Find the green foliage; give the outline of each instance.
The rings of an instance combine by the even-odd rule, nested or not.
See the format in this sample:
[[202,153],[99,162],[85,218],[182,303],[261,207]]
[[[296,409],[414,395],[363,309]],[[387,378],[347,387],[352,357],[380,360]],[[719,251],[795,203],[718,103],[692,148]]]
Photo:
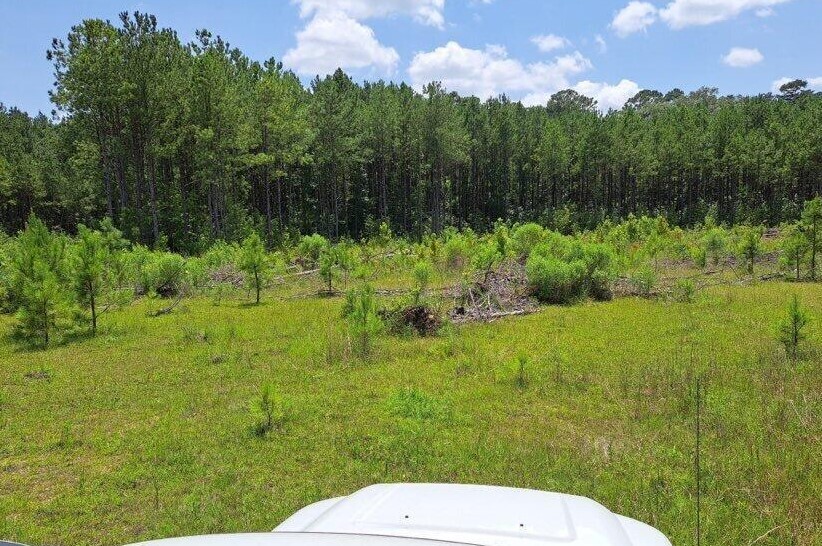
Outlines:
[[263,437],[276,430],[282,430],[288,419],[290,410],[289,406],[285,400],[271,384],[267,383],[262,386],[259,394],[253,398],[250,403],[250,411],[255,421],[252,431],[258,436]]
[[472,268],[483,276],[483,282],[487,281],[488,277],[495,267],[503,260],[504,254],[501,253],[498,246],[495,241],[479,244],[472,254],[471,261]]
[[421,420],[423,421],[428,420],[441,419],[447,417],[447,407],[440,401],[428,395],[416,387],[409,387],[396,390],[388,397],[387,406],[390,413],[395,416],[410,419]]
[[798,281],[801,277],[801,267],[810,249],[810,245],[808,239],[800,226],[794,225],[789,227],[780,245],[782,253],[780,257],[780,261],[783,267],[795,273],[795,279]]
[[348,321],[349,331],[354,343],[355,352],[362,358],[368,357],[371,352],[374,338],[383,331],[384,325],[380,316],[374,289],[370,284],[364,284],[348,292],[344,309],[344,314]]
[[445,241],[443,247],[443,253],[446,266],[452,269],[461,270],[469,262],[473,238],[471,234],[453,231],[445,234]]
[[413,273],[414,284],[412,288],[413,305],[420,305],[425,299],[427,294],[427,290],[431,282],[434,272],[433,266],[426,260],[420,260],[414,265],[412,273]]
[[109,246],[101,232],[90,230],[81,224],[78,229],[78,236],[73,255],[73,263],[75,282],[75,292],[79,302],[88,307],[91,316],[92,334],[96,334],[97,328],[97,306],[99,302],[99,298],[105,288],[108,277],[106,267],[109,262]]
[[238,265],[240,269],[245,275],[246,282],[255,292],[255,303],[259,304],[261,291],[266,279],[269,269],[269,265],[262,240],[256,232],[252,232],[243,242],[240,258]]
[[705,257],[710,260],[712,265],[716,267],[724,255],[727,244],[727,236],[724,229],[717,227],[712,227],[706,232],[701,241],[701,245],[704,250]]
[[692,303],[696,295],[696,286],[692,279],[686,278],[676,280],[673,294],[675,301],[682,303]]
[[586,268],[584,263],[580,260],[566,262],[549,254],[542,254],[535,251],[528,259],[526,263],[526,271],[529,283],[535,296],[541,301],[548,303],[562,304],[575,302],[584,297],[585,293],[585,282]]
[[505,382],[512,383],[517,389],[522,390],[527,388],[531,380],[529,368],[530,364],[527,354],[520,354],[513,360],[508,362],[498,369],[496,375],[496,379],[501,382]]
[[643,264],[630,275],[630,282],[639,294],[647,297],[658,282],[658,275],[655,269],[648,264]]
[[737,240],[736,245],[737,255],[744,264],[748,274],[753,274],[755,262],[762,252],[762,238],[764,231],[763,226],[739,226],[736,232]]
[[797,359],[797,352],[799,343],[806,338],[805,329],[810,320],[810,316],[801,306],[797,295],[793,294],[789,302],[786,315],[779,323],[777,327],[778,337],[779,341],[785,346],[786,351],[793,359]]
[[19,330],[25,337],[39,338],[44,346],[48,345],[69,311],[70,299],[68,292],[65,288],[66,280],[66,244],[63,238],[50,232],[42,221],[32,214],[29,218],[25,229],[18,238],[16,249],[11,261],[12,280],[11,284],[13,301],[18,310]]
[[822,250],[822,196],[818,196],[813,199],[805,202],[801,216],[801,227],[806,239],[808,247],[810,276],[811,280],[816,280],[817,270],[817,258]]
[[515,227],[512,233],[512,244],[514,252],[521,258],[526,258],[534,248],[545,240],[546,236],[546,231],[541,225],[534,223],[527,223]]
[[534,248],[526,262],[526,272],[531,288],[538,300],[549,303],[570,303],[588,296],[598,300],[606,300],[612,298],[611,285],[615,272],[614,265],[615,259],[613,251],[606,245],[598,243],[585,243],[578,241],[571,241],[550,231],[545,242]]
[[314,233],[315,234],[303,236],[297,248],[298,255],[306,261],[306,263],[312,266],[317,265],[323,252],[327,250],[330,245],[327,239],[320,234]]
[[168,252],[153,252],[143,248],[133,254],[136,258],[138,277],[138,292],[166,297],[176,294],[182,290],[186,272],[186,261],[182,256]]

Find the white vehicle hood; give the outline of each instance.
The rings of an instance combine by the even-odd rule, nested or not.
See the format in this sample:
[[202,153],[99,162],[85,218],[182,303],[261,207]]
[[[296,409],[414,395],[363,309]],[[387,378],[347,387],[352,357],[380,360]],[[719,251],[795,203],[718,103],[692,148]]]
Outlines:
[[307,506],[290,517],[273,531],[281,532],[336,533],[391,536],[446,541],[484,546],[542,546],[556,544],[571,546],[671,546],[667,538],[655,529],[641,522],[615,514],[591,499],[567,494],[494,486],[441,484],[381,484],[364,488],[348,496],[330,499]]

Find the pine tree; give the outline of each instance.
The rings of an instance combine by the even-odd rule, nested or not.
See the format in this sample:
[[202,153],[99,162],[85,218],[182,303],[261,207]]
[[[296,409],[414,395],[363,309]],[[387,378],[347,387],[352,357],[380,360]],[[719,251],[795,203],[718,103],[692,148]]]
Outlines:
[[264,246],[260,237],[255,231],[243,241],[239,265],[240,269],[245,273],[247,284],[255,290],[256,296],[255,303],[260,304],[260,294],[269,268],[266,254]]
[[79,302],[88,306],[91,317],[92,334],[96,335],[98,313],[97,309],[98,299],[103,290],[106,279],[106,265],[108,261],[108,249],[101,233],[90,229],[81,224],[78,231],[78,237],[73,258],[75,288],[75,292]]

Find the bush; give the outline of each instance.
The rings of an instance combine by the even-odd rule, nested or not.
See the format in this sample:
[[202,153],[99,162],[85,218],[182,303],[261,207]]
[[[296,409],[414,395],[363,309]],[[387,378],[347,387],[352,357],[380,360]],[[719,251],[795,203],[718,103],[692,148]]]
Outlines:
[[533,293],[540,301],[548,303],[570,303],[585,297],[585,289],[586,267],[584,261],[578,260],[568,263],[549,255],[532,253],[526,263],[526,272],[529,284]]
[[327,239],[321,235],[315,233],[315,234],[303,236],[297,248],[298,256],[304,260],[308,265],[315,266],[318,264],[321,254],[329,245],[329,243]]
[[512,234],[512,244],[514,252],[521,258],[527,258],[536,246],[545,241],[546,237],[546,231],[541,225],[534,223],[528,223],[515,227]]
[[696,293],[696,287],[694,283],[691,279],[678,279],[674,287],[674,299],[680,303],[693,303]]
[[644,264],[630,275],[630,283],[640,295],[645,296],[650,295],[651,291],[657,283],[657,272],[648,264]]
[[717,227],[713,227],[705,233],[702,239],[701,244],[705,254],[705,261],[710,260],[713,266],[717,266],[724,254],[727,244],[727,236],[724,229]]
[[462,269],[467,263],[470,252],[470,244],[468,239],[464,233],[455,232],[448,237],[443,246],[443,253],[447,267],[454,269]]
[[178,293],[182,288],[186,270],[185,260],[181,255],[165,252],[149,252],[146,259],[141,268],[141,280],[142,292],[150,294],[156,294],[162,297],[169,297]]
[[262,437],[267,435],[274,430],[281,430],[284,426],[288,419],[289,409],[287,403],[276,391],[273,386],[269,384],[265,384],[261,389],[260,394],[256,396],[251,400],[250,409],[252,415],[256,421],[253,427],[254,434]]

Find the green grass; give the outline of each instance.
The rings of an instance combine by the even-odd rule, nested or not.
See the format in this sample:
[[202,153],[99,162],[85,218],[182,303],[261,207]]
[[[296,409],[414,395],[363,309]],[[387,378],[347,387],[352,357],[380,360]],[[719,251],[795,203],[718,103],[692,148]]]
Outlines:
[[[43,351],[28,349],[4,338],[0,350],[0,537],[35,544],[116,544],[184,534],[269,530],[301,506],[377,482],[418,481],[485,483],[553,490],[590,496],[613,510],[657,526],[677,545],[694,544],[695,517],[693,379],[704,374],[703,501],[703,545],[746,545],[775,527],[758,545],[819,544],[822,507],[819,493],[822,285],[765,282],[754,286],[713,288],[689,305],[629,298],[609,302],[546,308],[532,315],[450,329],[436,338],[381,336],[368,362],[351,357],[337,298],[272,299],[279,291],[266,292],[262,306],[249,306],[229,297],[216,306],[207,296],[183,301],[171,314],[150,319],[145,312],[161,304],[145,300],[102,316],[98,338],[78,340]],[[788,363],[775,339],[774,326],[793,292],[814,315],[801,361]],[[289,403],[285,427],[260,439],[248,403],[269,382]],[[527,384],[518,386],[512,364],[525,357]],[[0,329],[11,331],[12,317],[0,317]]]

